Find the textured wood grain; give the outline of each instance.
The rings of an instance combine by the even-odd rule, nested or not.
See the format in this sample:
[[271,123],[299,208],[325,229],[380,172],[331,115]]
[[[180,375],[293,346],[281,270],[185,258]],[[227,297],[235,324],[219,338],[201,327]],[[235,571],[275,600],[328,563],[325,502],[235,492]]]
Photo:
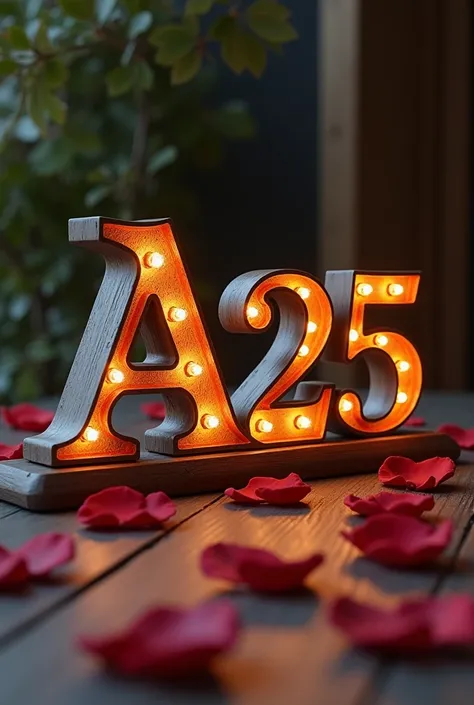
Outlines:
[[37,583],[23,593],[17,594],[1,594],[0,599],[0,644],[13,633],[23,628],[44,613],[69,600],[92,584],[115,570],[133,556],[151,546],[167,533],[173,531],[190,517],[201,510],[214,500],[214,496],[202,496],[178,500],[177,515],[162,529],[146,531],[127,531],[118,533],[104,532],[94,532],[81,527],[74,513],[49,515],[45,514],[40,515],[18,510],[0,521],[0,545],[10,548],[15,548],[36,535],[49,531],[57,531],[71,534],[75,541],[77,554],[74,562],[57,573],[57,577],[51,582]]
[[[340,537],[340,530],[350,516],[342,501],[346,493],[367,494],[380,489],[375,476],[322,481],[316,483],[309,500],[311,509],[239,508],[225,500],[212,505],[110,577],[93,586],[68,605],[0,651],[0,674],[9,674],[2,682],[2,695],[7,703],[33,702],[37,705],[82,705],[86,702],[104,705],[152,704],[187,705],[208,704],[231,705],[315,705],[356,705],[365,694],[378,665],[376,658],[349,650],[343,637],[328,625],[323,602],[343,593],[388,606],[401,598],[430,592],[447,566],[447,561],[430,570],[399,572],[373,565],[359,557],[356,549]],[[74,640],[82,633],[98,633],[120,629],[145,608],[161,602],[189,605],[226,594],[236,603],[247,629],[233,653],[215,663],[213,677],[198,684],[157,685],[141,682],[128,682],[105,674],[93,660],[77,651]],[[321,549],[327,553],[326,563],[308,578],[309,591],[282,597],[255,596],[243,591],[229,591],[226,583],[205,579],[197,566],[202,547],[220,539],[269,548],[288,558],[296,558]],[[457,541],[474,506],[472,466],[461,468],[449,490],[437,493],[436,514],[454,517],[457,527]],[[28,679],[24,674],[24,662],[28,662]]]
[[273,449],[220,453],[175,458],[151,453],[143,453],[139,462],[65,468],[50,468],[23,460],[4,461],[0,466],[0,499],[37,511],[73,508],[79,506],[88,495],[109,486],[126,484],[146,493],[160,489],[172,496],[220,491],[231,485],[238,486],[245,484],[254,475],[286,476],[290,472],[298,472],[303,478],[310,479],[376,471],[388,455],[404,455],[415,460],[422,460],[436,455],[457,458],[459,454],[458,446],[446,435],[434,433],[415,433],[406,431],[397,435],[353,440],[334,439],[330,442]]

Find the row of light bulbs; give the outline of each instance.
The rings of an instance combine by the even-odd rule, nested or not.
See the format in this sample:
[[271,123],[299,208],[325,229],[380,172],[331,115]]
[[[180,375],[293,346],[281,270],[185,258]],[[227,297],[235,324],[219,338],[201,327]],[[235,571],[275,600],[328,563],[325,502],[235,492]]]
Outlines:
[[[358,295],[366,297],[369,296],[373,293],[373,288],[371,284],[367,283],[358,283],[356,290]],[[393,296],[401,296],[404,292],[404,288],[402,284],[396,283],[390,283],[387,287],[387,291],[388,295]]]

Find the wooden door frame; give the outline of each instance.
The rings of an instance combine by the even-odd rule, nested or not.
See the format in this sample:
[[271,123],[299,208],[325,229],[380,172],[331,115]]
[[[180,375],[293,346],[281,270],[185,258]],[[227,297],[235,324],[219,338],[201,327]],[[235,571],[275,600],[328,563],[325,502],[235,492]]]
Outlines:
[[[471,10],[469,0],[319,0],[319,88],[320,104],[319,227],[318,274],[330,269],[361,268],[400,268],[415,262],[423,272],[423,284],[415,327],[429,387],[466,388],[469,376],[469,225],[471,56],[470,52]],[[338,383],[347,383],[348,371],[339,371]],[[384,167],[375,164],[380,155]],[[386,231],[385,249],[380,245]]]

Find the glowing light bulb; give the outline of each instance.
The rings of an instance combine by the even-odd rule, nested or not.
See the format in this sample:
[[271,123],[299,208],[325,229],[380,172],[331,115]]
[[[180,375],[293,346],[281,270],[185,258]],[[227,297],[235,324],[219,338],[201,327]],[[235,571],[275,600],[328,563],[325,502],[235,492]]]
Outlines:
[[374,340],[375,344],[380,347],[384,347],[388,344],[389,340],[387,336],[383,335],[377,335]]
[[399,360],[401,361],[397,361],[396,366],[399,371],[402,372],[408,371],[410,369],[410,365],[407,361]]
[[394,296],[399,296],[403,294],[404,293],[404,289],[403,285],[396,283],[392,283],[388,285],[387,290],[389,295]]
[[317,328],[318,327],[316,323],[312,321],[309,321],[307,325],[307,331],[308,333],[312,333],[316,332]]
[[147,252],[144,257],[144,263],[146,267],[151,268],[159,268],[163,266],[165,259],[163,255],[157,252]]
[[299,415],[295,417],[294,423],[296,427],[297,428],[302,430],[311,428],[312,424],[311,419],[307,417],[302,415]]
[[185,309],[177,307],[172,307],[168,313],[168,317],[170,321],[176,322],[180,322],[184,321],[187,317],[188,313]]
[[265,433],[270,433],[273,429],[273,425],[270,421],[263,419],[259,419],[256,423],[256,429],[258,432]]
[[309,298],[311,292],[310,291],[307,287],[297,287],[295,290],[298,295],[304,300]]
[[204,428],[209,429],[214,429],[218,427],[220,423],[220,422],[219,418],[213,415],[209,414],[204,414],[201,419],[201,423]]
[[297,355],[303,357],[308,355],[309,351],[309,347],[306,345],[302,345],[299,350]]
[[404,392],[399,392],[397,395],[396,399],[397,403],[403,404],[404,403],[408,400],[408,395]]
[[99,431],[89,426],[85,430],[83,436],[84,440],[91,442],[93,442],[97,441],[100,435]]
[[373,288],[370,284],[366,283],[361,283],[357,285],[357,293],[362,296],[368,296],[373,292]]
[[259,311],[256,307],[252,306],[248,306],[246,311],[248,319],[253,319],[259,316]]
[[110,383],[117,384],[121,383],[124,381],[125,377],[124,373],[120,370],[115,368],[110,368],[108,371],[107,375],[107,379]]
[[351,329],[349,333],[349,340],[352,342],[354,342],[358,340],[359,336],[359,334],[357,330],[353,329]]
[[191,361],[187,363],[185,367],[185,371],[186,375],[193,377],[195,377],[201,375],[203,371],[203,367],[199,364]]
[[344,399],[341,399],[339,404],[339,408],[341,412],[347,412],[351,411],[353,407],[353,403],[350,400],[342,398]]

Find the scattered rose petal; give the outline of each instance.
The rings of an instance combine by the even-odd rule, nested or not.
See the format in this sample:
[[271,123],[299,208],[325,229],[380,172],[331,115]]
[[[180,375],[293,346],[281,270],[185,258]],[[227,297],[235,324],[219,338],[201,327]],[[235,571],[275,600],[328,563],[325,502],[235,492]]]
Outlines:
[[344,504],[353,511],[363,516],[373,516],[378,514],[391,513],[419,517],[424,512],[433,509],[435,502],[432,495],[415,494],[383,492],[362,498],[355,495],[348,495],[344,500]]
[[410,427],[421,427],[426,425],[426,421],[423,417],[411,416],[404,422],[403,426]]
[[21,430],[41,432],[48,428],[54,417],[55,412],[42,409],[30,403],[22,403],[14,406],[2,408],[2,415],[6,423],[13,428]]
[[343,536],[361,550],[366,557],[374,561],[391,566],[413,566],[431,562],[439,556],[451,541],[453,529],[453,524],[449,519],[434,525],[411,516],[406,516],[386,513],[370,517],[362,525],[350,530],[341,531]]
[[15,553],[25,561],[29,575],[32,577],[43,577],[56,568],[61,566],[73,559],[75,555],[75,544],[73,538],[69,535],[52,532],[36,536],[21,546]]
[[388,610],[357,602],[347,597],[338,599],[331,605],[329,613],[330,621],[346,635],[354,645],[364,648],[406,652],[410,650],[427,651],[449,647],[474,646],[474,599],[469,595],[457,594],[437,598],[429,597],[418,600],[404,601],[394,609]]
[[284,561],[270,551],[256,548],[251,548],[228,543],[217,543],[206,548],[201,555],[201,568],[206,577],[221,579],[238,584],[244,584],[257,591],[268,591],[275,592],[292,590],[301,587],[306,576],[323,562],[324,557],[321,553],[316,553],[301,561]]
[[0,443],[0,460],[22,459],[23,455],[23,443],[16,445],[8,445]]
[[443,433],[449,436],[458,444],[461,449],[474,450],[474,428],[469,429],[465,429],[454,424],[445,424],[440,426],[437,430],[439,433]]
[[237,490],[233,488],[229,488],[224,491],[226,495],[238,503],[252,505],[257,505],[263,502],[273,505],[281,506],[298,504],[311,490],[311,486],[303,481],[299,475],[295,473],[290,473],[286,478],[280,479],[269,477],[253,477],[244,488]]
[[168,496],[163,492],[152,493],[147,496],[127,486],[118,486],[105,489],[95,494],[89,496],[78,510],[78,518],[81,523],[92,528],[98,528],[121,527],[142,529],[156,527],[176,514],[176,506]]
[[416,462],[408,458],[400,456],[390,456],[383,463],[378,472],[379,480],[385,485],[420,490],[426,490],[435,488],[441,483],[453,476],[455,471],[455,464],[450,458],[442,457],[434,457],[420,462]]
[[22,587],[32,579],[43,577],[47,575],[56,568],[73,559],[75,554],[75,545],[73,539],[67,535],[53,532],[39,535],[28,541],[19,548],[11,551],[0,546],[0,590]]
[[143,403],[141,406],[141,411],[149,418],[155,420],[163,420],[166,415],[166,407],[165,403],[161,402],[151,402],[149,403]]
[[167,677],[207,670],[213,658],[219,654],[230,650],[238,638],[240,627],[237,609],[229,602],[222,600],[217,602],[205,604],[189,609],[159,607],[148,611],[122,632],[104,637],[81,637],[79,643],[82,649],[101,658],[108,665],[121,674]]
[[22,586],[27,583],[29,576],[28,570],[25,562],[23,558],[15,552],[11,552],[0,546],[0,590],[7,590],[13,588]]

